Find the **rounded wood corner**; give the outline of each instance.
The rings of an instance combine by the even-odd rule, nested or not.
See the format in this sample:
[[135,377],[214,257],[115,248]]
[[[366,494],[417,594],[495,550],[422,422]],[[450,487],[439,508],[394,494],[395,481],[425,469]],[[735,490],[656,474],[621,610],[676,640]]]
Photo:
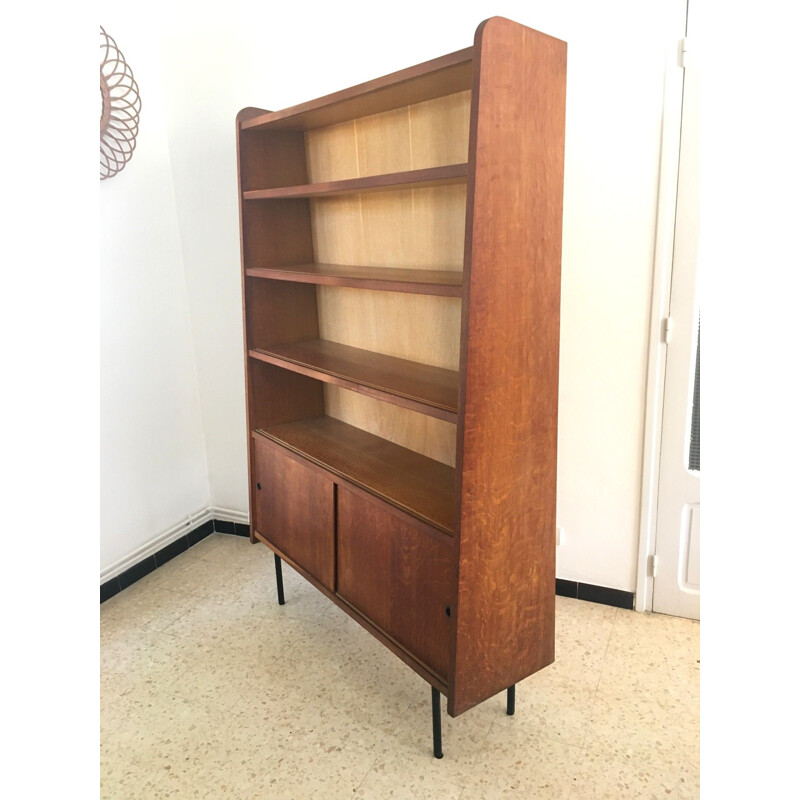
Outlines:
[[513,21],[501,16],[494,16],[486,19],[481,22],[476,29],[475,33],[474,42],[476,47],[479,46],[481,39],[484,34],[486,28],[489,26],[493,28],[499,25],[510,25],[518,27],[521,27],[520,23],[513,22]]
[[244,107],[236,114],[236,123],[239,127],[242,123],[260,115],[270,113],[268,110],[255,107]]
[[487,28],[489,28],[490,33],[494,33],[496,28],[503,29],[503,28],[512,29],[525,30],[539,37],[543,37],[547,39],[551,39],[562,44],[566,47],[567,43],[562,40],[514,21],[502,16],[493,16],[481,22],[477,28],[475,34],[474,43],[475,49],[479,51],[482,39],[485,34]]

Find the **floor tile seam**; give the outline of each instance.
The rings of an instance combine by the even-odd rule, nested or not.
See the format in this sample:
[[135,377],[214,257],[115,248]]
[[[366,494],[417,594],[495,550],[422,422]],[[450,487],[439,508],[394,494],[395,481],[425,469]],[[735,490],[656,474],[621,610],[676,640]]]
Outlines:
[[163,634],[165,633],[175,638],[184,639],[189,639],[190,637],[182,635],[170,630],[169,629],[178,622],[186,617],[191,612],[187,611],[185,614],[181,614],[169,623],[165,628],[159,632]]
[[[170,635],[176,636],[180,636],[180,638],[190,638],[173,632],[168,630],[174,625],[184,619],[190,614],[194,613],[196,609],[194,606],[193,608],[187,609],[173,620],[163,629],[159,632],[171,632]],[[207,595],[189,594],[189,598],[200,597],[204,599],[218,602],[221,607],[227,604],[222,599]],[[230,598],[235,603],[237,598]]]
[[377,763],[380,757],[379,753],[375,753],[370,765],[363,777],[353,789],[353,794],[356,794],[361,787],[369,776],[374,770]]
[[472,756],[467,762],[467,765],[471,767],[475,765],[483,752],[492,730],[497,720],[498,716],[496,715],[492,717],[492,718],[485,735],[480,745],[475,751]]
[[[162,634],[166,633],[169,628],[190,612],[188,610],[185,614],[181,614],[173,619],[163,627],[156,627],[146,622],[143,624],[147,631],[151,633]],[[177,634],[171,633],[168,635],[175,637]]]
[[609,649],[613,635],[620,613],[620,609],[616,609],[614,614],[612,618],[612,623],[609,629],[608,637],[603,655],[603,661],[607,657]]
[[[128,688],[120,692],[114,692],[115,696],[119,698],[127,696],[131,692],[135,689],[135,685],[129,685]],[[101,679],[102,681],[102,674]]]
[[167,574],[172,571],[179,572],[187,571],[194,567],[201,568],[212,567],[218,565],[225,566],[231,563],[222,559],[221,548],[215,547],[209,553],[204,553],[189,551],[177,557],[156,570],[153,574],[158,575],[160,570],[162,575]]
[[599,671],[594,688],[591,694],[591,700],[589,706],[584,733],[584,741],[594,710],[597,701],[600,683],[601,683],[605,667],[605,663],[604,662]]
[[[174,634],[169,633],[164,630],[159,630],[146,627],[140,630],[158,639],[164,637],[164,641],[167,642],[171,639],[178,639],[183,642],[183,638],[175,636]],[[146,651],[151,652],[153,648],[149,647]],[[125,674],[129,674],[127,668]],[[122,694],[127,694],[127,692],[123,692]],[[101,672],[101,680],[102,678],[102,670]],[[138,674],[137,672],[132,674]]]
[[[171,696],[176,696],[175,687],[179,689],[183,684],[183,679],[188,676],[193,665],[187,662],[183,667],[175,668],[172,676],[173,686],[172,691],[166,691]],[[167,634],[160,631],[160,635],[169,637],[175,639],[180,639],[181,642],[189,640],[183,637],[179,637],[173,634]],[[190,701],[187,697],[177,694],[179,698],[194,705],[194,701]],[[132,686],[130,691],[135,691],[137,686]],[[226,713],[230,713],[229,709]]]
[[163,589],[172,593],[183,595],[189,598],[196,598],[200,597],[204,598],[208,596],[205,592],[199,591],[194,587],[198,584],[192,584],[192,588],[175,588],[174,585],[167,585],[164,583],[170,579],[167,577],[163,577],[159,583],[155,584],[153,588]]
[[586,742],[588,735],[588,723],[585,729],[584,728],[584,733],[580,748],[579,753],[576,759],[585,752],[585,748]]
[[[187,580],[192,576],[176,576],[182,579],[179,582],[185,584],[192,588],[176,588],[175,583],[166,586],[163,582],[157,585],[161,588],[168,589],[169,591],[188,595],[205,597],[209,596],[209,592],[218,591],[220,587],[209,587],[205,579],[210,576],[199,576],[203,580]],[[233,585],[238,585],[237,579],[240,573],[236,571],[226,576],[223,573],[223,577],[227,577]],[[212,578],[218,578],[221,573],[216,573]],[[168,581],[169,577],[165,577],[162,581]]]
[[[105,625],[113,623],[131,623],[137,626],[146,625],[142,618],[145,615],[133,605],[126,604],[117,606],[106,612],[101,620],[101,628]],[[179,596],[181,593],[160,586],[148,587],[148,598],[152,598],[154,595],[150,593],[152,589],[158,589],[160,593],[165,593],[164,599],[171,602],[172,598],[168,596],[171,595]],[[136,617],[134,620],[124,618]]]
[[161,788],[161,784],[165,782],[168,778],[172,777],[169,771],[161,769],[155,771],[155,775],[152,777],[156,777],[153,784],[153,790],[158,790]]
[[[116,724],[112,724],[110,728],[108,721],[101,724],[101,731],[100,744],[101,748],[108,737],[112,737],[116,734],[117,730],[123,727],[128,722],[127,718],[123,716],[119,716]],[[101,709],[100,715],[101,719],[104,715]]]

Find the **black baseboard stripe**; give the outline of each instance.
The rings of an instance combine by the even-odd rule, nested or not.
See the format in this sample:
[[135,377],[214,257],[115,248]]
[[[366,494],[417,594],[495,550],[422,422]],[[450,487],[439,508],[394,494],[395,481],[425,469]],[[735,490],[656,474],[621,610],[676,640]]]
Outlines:
[[608,605],[633,611],[635,597],[634,593],[606,587],[572,581],[556,579],[556,595]]
[[578,585],[577,582],[560,579],[556,579],[556,595],[573,598],[577,598]]
[[250,525],[218,520],[209,520],[171,543],[152,555],[147,557],[119,575],[102,584],[100,588],[100,603],[104,602],[143,577],[215,532],[232,534],[249,538],[250,534]]
[[[202,540],[212,533],[223,533],[250,538],[250,525],[220,520],[210,520],[135,565],[119,575],[102,584],[100,588],[100,603],[104,602],[143,577]],[[560,579],[556,579],[556,595],[574,598],[631,610],[634,608],[634,593],[595,585]]]

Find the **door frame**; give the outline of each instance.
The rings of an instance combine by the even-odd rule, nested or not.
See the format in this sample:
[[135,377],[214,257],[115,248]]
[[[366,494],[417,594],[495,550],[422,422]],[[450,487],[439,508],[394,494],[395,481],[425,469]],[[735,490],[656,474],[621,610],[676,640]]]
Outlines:
[[653,264],[650,320],[648,336],[648,354],[640,510],[639,541],[635,602],[635,611],[652,611],[654,581],[651,568],[655,548],[667,347],[665,339],[665,321],[669,312],[673,265],[684,80],[684,46],[687,27],[688,3],[683,10],[682,31],[676,37],[673,47],[668,48],[665,64],[664,95],[655,242]]

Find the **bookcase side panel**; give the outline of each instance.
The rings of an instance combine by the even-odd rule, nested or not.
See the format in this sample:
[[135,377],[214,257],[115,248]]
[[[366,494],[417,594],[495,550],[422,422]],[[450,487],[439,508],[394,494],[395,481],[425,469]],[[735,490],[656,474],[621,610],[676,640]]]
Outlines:
[[566,43],[496,16],[480,26],[476,35],[465,273],[464,328],[468,333],[462,346],[462,380],[457,469],[457,501],[460,505],[458,587],[451,654],[454,664],[447,712],[457,715],[554,661],[556,468],[561,237],[566,76]]
[[313,286],[289,284],[248,278],[244,271],[249,268],[309,263],[313,258],[309,205],[307,199],[263,202],[243,201],[243,191],[306,183],[307,179],[304,137],[301,131],[277,131],[241,130],[241,123],[252,114],[246,109],[237,117],[237,140],[245,359],[246,405],[251,524],[255,520],[254,469],[254,445],[250,432],[271,425],[324,414],[323,388],[318,382],[254,360],[247,356],[251,348],[282,342],[293,342],[318,336],[316,296]]
[[[256,501],[253,477],[254,469],[254,453],[250,435],[251,391],[248,369],[249,361],[248,352],[246,306],[246,269],[244,224],[245,206],[242,195],[246,178],[243,174],[243,154],[247,153],[246,135],[243,142],[242,124],[248,120],[267,112],[263,109],[248,107],[241,110],[237,115],[235,123],[236,141],[237,189],[239,220],[242,309],[243,347],[245,385],[245,416],[247,436],[249,518],[253,522]],[[255,526],[251,524],[250,535],[250,543],[255,543]]]

